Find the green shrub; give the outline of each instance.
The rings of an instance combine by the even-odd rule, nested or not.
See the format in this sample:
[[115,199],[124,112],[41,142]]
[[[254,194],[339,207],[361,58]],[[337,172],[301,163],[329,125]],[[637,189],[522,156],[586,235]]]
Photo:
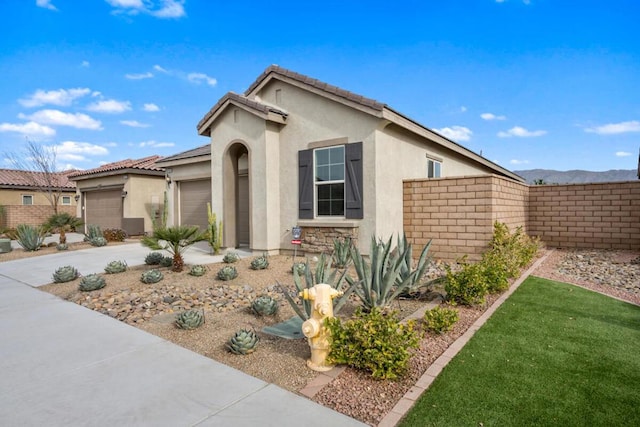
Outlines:
[[430,310],[426,311],[424,318],[425,327],[430,331],[437,334],[441,334],[450,330],[459,319],[459,312],[455,309],[437,306]]
[[498,293],[507,290],[509,287],[509,280],[512,276],[509,275],[509,270],[508,261],[505,260],[503,256],[493,251],[489,251],[484,254],[480,263],[480,267],[487,283],[487,289],[489,293]]
[[386,313],[374,306],[368,314],[359,308],[353,318],[343,322],[335,317],[326,319],[325,324],[329,330],[332,338],[331,348],[328,358],[329,363],[346,364],[352,367],[370,372],[375,379],[395,379],[402,375],[406,372],[411,355],[411,350],[417,348],[419,343],[419,335],[411,321],[404,324],[400,323],[396,312]]
[[447,273],[445,281],[445,291],[447,294],[447,298],[451,303],[465,305],[476,305],[484,303],[488,292],[488,287],[483,266],[479,263],[469,264],[463,259],[461,262],[462,267],[459,271],[453,272],[450,266],[445,266]]
[[125,230],[114,228],[110,229],[105,229],[103,233],[103,236],[107,241],[112,242],[124,242],[127,237],[127,234]]
[[46,228],[39,226],[33,226],[25,224],[20,224],[16,226],[15,235],[15,239],[20,246],[26,251],[37,251],[43,244],[46,234]]

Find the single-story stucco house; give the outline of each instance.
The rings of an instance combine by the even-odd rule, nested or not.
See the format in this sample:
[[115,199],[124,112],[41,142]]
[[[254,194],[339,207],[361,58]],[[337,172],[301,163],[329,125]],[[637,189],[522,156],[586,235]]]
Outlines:
[[103,230],[109,228],[123,229],[130,235],[138,235],[152,231],[154,222],[160,219],[164,202],[164,196],[167,185],[164,169],[155,164],[162,157],[156,155],[139,159],[128,159],[103,165],[97,168],[75,172],[68,177],[76,183],[77,193],[80,196],[76,214],[85,222],[85,228],[89,225],[99,225]]
[[[523,182],[521,177],[414,121],[385,104],[347,91],[295,72],[274,65],[267,68],[243,94],[227,93],[206,113],[197,126],[198,134],[210,138],[210,150],[200,146],[192,151],[198,155],[190,156],[187,151],[163,160],[161,165],[171,168],[171,182],[199,180],[203,183],[207,178],[206,167],[210,164],[211,198],[213,210],[223,222],[225,247],[246,247],[258,252],[275,253],[292,250],[292,227],[302,228],[302,249],[308,253],[329,249],[335,236],[349,236],[356,240],[360,249],[367,254],[371,236],[385,238],[403,231],[403,179],[432,178],[492,174]],[[175,205],[180,193],[175,186],[172,195],[174,223],[184,223],[185,218]],[[209,195],[202,189],[202,202]]]

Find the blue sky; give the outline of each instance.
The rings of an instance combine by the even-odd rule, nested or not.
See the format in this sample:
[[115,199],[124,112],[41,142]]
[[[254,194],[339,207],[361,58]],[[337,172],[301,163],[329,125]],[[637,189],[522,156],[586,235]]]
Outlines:
[[634,169],[637,165],[640,134],[640,4],[637,0],[583,1],[544,0],[336,1],[313,2],[287,1],[273,2],[194,0],[0,0],[0,153],[15,152],[29,139],[57,148],[60,167],[85,169],[121,159],[174,154],[209,142],[196,134],[196,124],[227,91],[242,92],[272,63],[380,101],[509,169]]

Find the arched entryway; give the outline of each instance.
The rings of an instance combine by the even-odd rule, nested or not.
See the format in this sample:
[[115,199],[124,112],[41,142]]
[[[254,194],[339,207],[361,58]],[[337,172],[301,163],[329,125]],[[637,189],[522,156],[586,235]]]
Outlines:
[[224,218],[225,246],[232,247],[251,247],[250,210],[250,182],[249,167],[250,161],[248,149],[244,144],[238,142],[231,145],[227,151],[224,161],[224,180],[223,184],[224,192]]

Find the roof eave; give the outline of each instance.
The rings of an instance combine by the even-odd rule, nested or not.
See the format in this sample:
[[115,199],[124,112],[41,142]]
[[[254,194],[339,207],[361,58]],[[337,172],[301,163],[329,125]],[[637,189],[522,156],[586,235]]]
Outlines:
[[94,173],[69,177],[70,180],[74,181],[78,181],[111,176],[122,175],[136,175],[159,176],[164,177],[165,173],[164,169],[160,170],[149,170],[133,168],[123,168],[119,169]]
[[166,168],[168,167],[184,165],[189,164],[209,162],[211,161],[211,154],[206,154],[208,155],[203,155],[187,157],[179,159],[164,161],[160,162],[156,162],[156,164],[162,164],[162,167]]
[[231,105],[244,110],[266,121],[274,122],[280,124],[286,124],[286,117],[274,111],[270,111],[266,113],[257,110],[249,106],[236,101],[231,98],[227,98],[224,102],[213,111],[206,113],[209,117],[199,124],[197,131],[200,136],[210,136],[211,132],[211,127],[216,120],[224,111],[227,108]]

